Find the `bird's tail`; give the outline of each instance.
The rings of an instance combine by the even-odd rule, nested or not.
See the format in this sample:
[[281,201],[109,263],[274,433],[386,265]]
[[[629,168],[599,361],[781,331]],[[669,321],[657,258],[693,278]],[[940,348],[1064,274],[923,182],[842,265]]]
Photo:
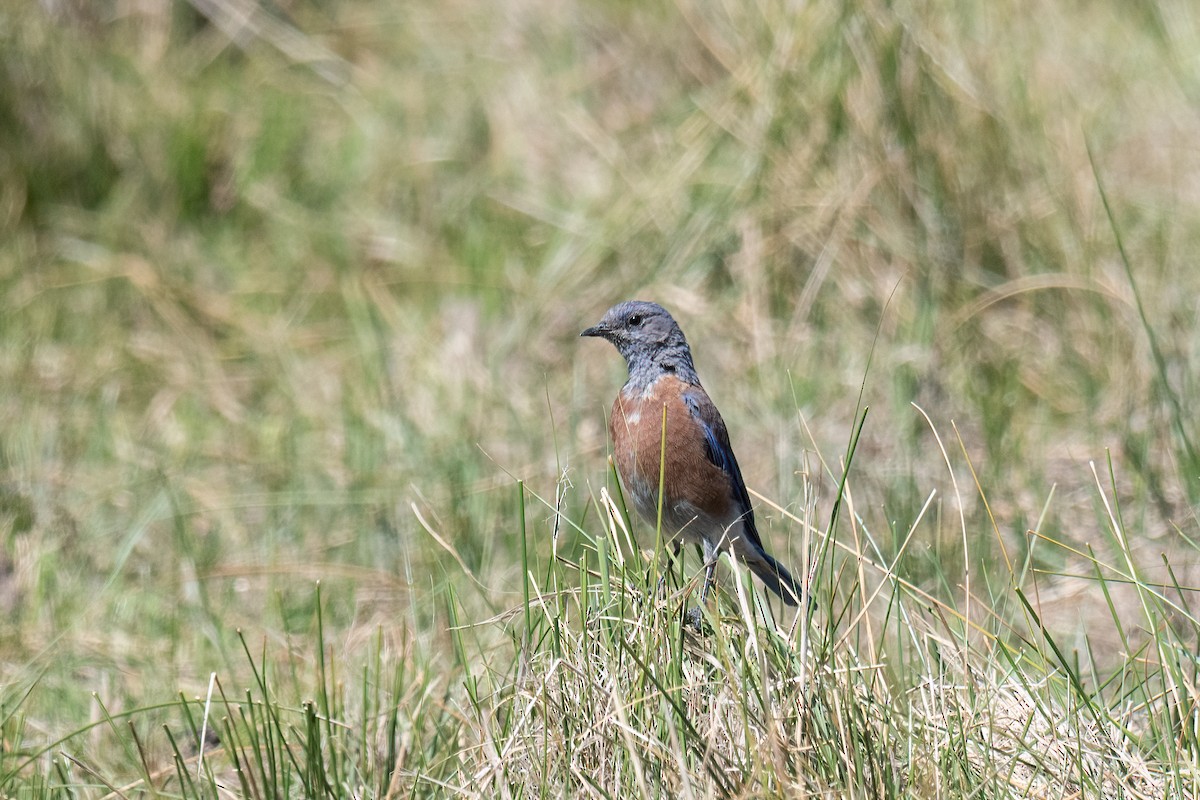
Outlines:
[[792,576],[789,571],[770,555],[765,552],[760,551],[757,558],[753,560],[746,559],[747,565],[760,579],[768,589],[780,596],[787,606],[797,606],[804,595],[801,582]]

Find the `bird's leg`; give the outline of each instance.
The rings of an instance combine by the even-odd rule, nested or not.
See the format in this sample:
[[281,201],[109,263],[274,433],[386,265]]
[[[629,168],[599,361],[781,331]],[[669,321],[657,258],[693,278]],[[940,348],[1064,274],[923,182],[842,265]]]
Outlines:
[[714,582],[716,563],[715,557],[705,562],[705,578],[702,585],[700,601],[703,605],[706,601],[707,595]]
[[705,602],[709,591],[714,584],[715,570],[717,562],[717,547],[706,538],[701,542],[702,556],[702,560],[705,566],[705,577],[701,591],[701,604]]
[[703,540],[701,546],[702,560],[705,566],[705,575],[700,594],[700,605],[690,608],[685,615],[685,622],[699,632],[705,632],[702,607],[706,601],[707,595],[714,582],[717,559],[717,549],[707,540]]

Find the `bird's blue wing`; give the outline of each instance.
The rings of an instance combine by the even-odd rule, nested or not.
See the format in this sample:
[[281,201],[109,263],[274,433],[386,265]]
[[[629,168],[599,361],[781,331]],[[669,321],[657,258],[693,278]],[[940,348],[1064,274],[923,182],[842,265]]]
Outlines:
[[749,496],[745,483],[731,445],[726,426],[712,401],[702,389],[696,388],[683,393],[683,398],[692,416],[701,426],[705,436],[705,449],[707,458],[728,476],[734,499],[738,506],[739,513],[744,522],[744,528],[747,539],[761,550],[762,544],[756,528]]

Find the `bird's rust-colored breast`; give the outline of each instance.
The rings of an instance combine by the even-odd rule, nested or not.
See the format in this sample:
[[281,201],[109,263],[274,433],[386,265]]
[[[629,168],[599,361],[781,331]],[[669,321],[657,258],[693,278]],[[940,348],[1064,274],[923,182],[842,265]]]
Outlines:
[[[715,519],[728,517],[732,504],[729,477],[707,457],[704,430],[697,423],[683,396],[691,386],[668,373],[656,379],[645,391],[625,389],[615,399],[610,420],[614,459],[623,483],[641,514],[652,521],[657,515],[660,466],[665,467],[664,518],[677,528],[689,521],[675,518],[678,511],[688,506]],[[664,422],[666,442],[663,448]]]

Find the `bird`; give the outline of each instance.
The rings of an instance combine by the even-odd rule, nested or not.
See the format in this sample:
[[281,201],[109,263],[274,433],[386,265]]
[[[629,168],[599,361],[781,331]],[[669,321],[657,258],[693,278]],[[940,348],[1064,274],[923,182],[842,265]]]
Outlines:
[[615,399],[609,419],[612,453],[621,481],[637,512],[651,524],[659,524],[660,504],[662,533],[670,538],[672,559],[677,559],[683,543],[699,544],[705,563],[705,576],[700,595],[702,605],[713,584],[717,557],[722,549],[743,561],[764,585],[790,606],[796,606],[804,595],[802,586],[783,565],[766,552],[757,528],[749,495],[722,416],[699,380],[689,345],[680,326],[666,309],[652,301],[628,300],[611,307],[597,324],[582,331],[580,336],[602,338],[613,344],[626,361],[629,378]]

